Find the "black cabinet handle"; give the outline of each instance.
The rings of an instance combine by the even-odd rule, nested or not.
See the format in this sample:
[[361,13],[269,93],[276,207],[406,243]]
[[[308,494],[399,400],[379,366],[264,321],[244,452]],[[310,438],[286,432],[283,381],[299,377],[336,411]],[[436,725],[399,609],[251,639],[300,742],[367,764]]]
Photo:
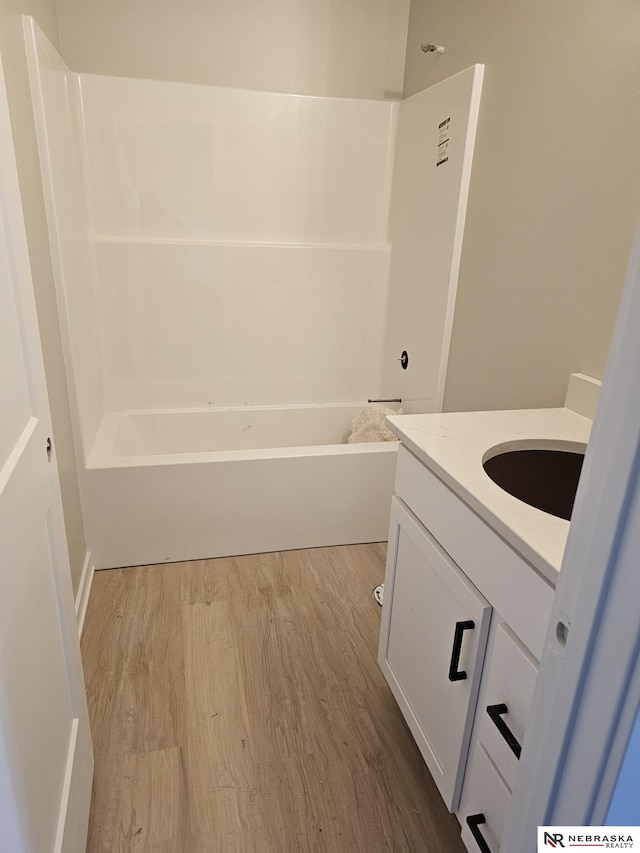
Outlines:
[[467,672],[458,670],[464,630],[472,630],[475,626],[474,621],[470,620],[456,622],[452,652],[449,670],[449,680],[452,681],[466,680],[467,676]]
[[492,853],[479,828],[480,825],[486,823],[485,815],[480,813],[481,814],[469,815],[466,819],[467,824],[476,842],[481,853]]
[[508,745],[517,758],[520,759],[521,750],[521,746],[512,732],[502,718],[502,715],[508,713],[508,709],[505,703],[487,706],[486,710],[489,716]]

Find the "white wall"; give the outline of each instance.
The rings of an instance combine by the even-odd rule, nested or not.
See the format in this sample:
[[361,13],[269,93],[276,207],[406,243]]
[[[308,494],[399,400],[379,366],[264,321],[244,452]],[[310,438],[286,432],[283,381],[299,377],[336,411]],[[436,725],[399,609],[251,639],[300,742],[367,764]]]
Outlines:
[[388,162],[392,106],[378,101],[294,96],[266,92],[98,76],[81,75],[81,80],[89,169],[92,228],[96,236],[119,238],[214,240],[218,242],[266,242],[353,245],[378,245],[385,242],[389,178]]
[[[386,323],[386,340],[381,394],[387,398],[402,397],[405,412],[441,411],[455,299],[483,71],[482,67],[474,66],[403,101],[398,107],[399,118],[389,222],[389,238],[391,245],[389,302]],[[399,359],[403,350],[409,354],[408,368],[403,369]]]
[[165,241],[156,244],[107,242],[96,247],[106,343],[108,410],[352,401],[377,395],[386,298],[387,250],[310,247],[183,245]]
[[[482,104],[476,144],[445,399],[445,410],[562,405],[567,375],[577,371],[601,378],[625,273],[640,196],[640,5],[634,0],[564,0],[482,0],[412,0],[405,81],[406,97],[477,61],[486,64]],[[445,55],[425,55],[419,48],[424,40],[445,45]]]
[[63,56],[73,70],[97,74],[147,78],[305,94],[390,99],[402,94],[405,43],[410,0],[182,0],[154,0],[110,0],[106,2],[87,2],[83,0],[57,0]]
[[33,15],[54,43],[59,44],[55,0],[0,0],[0,46],[8,96],[35,295],[61,485],[65,525],[74,593],[78,590],[86,550],[68,392],[45,215],[41,177],[39,165],[21,19],[22,13]]

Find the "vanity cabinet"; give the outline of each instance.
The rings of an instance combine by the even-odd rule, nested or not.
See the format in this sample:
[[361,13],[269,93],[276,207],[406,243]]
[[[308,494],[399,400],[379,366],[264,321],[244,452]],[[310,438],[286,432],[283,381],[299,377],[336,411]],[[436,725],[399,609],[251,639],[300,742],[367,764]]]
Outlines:
[[379,652],[380,665],[448,808],[456,812],[462,827],[462,837],[470,853],[499,853],[501,836],[505,824],[516,775],[554,591],[553,587],[440,479],[404,447],[400,446],[391,518]]

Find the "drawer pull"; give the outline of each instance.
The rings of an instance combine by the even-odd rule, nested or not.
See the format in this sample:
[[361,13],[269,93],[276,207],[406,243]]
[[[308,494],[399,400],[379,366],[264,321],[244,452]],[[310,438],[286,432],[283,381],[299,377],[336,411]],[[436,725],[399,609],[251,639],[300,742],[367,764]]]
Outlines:
[[458,670],[464,630],[472,630],[475,626],[474,621],[470,620],[456,622],[452,652],[449,670],[449,680],[453,682],[467,679],[467,672]]
[[512,732],[502,718],[502,715],[508,713],[508,708],[504,703],[487,706],[486,710],[489,716],[508,745],[517,758],[519,759],[521,754],[521,746]]
[[479,828],[480,825],[486,823],[485,815],[480,813],[480,814],[471,815],[466,818],[467,824],[476,842],[481,853],[492,853]]

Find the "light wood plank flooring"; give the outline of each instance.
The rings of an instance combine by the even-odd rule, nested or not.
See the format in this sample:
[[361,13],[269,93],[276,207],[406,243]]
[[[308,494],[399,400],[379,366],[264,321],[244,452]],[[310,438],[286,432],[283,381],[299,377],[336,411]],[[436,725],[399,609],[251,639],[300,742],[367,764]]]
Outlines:
[[447,813],[376,663],[380,610],[371,597],[371,589],[384,578],[384,545],[362,545],[123,569],[95,573],[82,644],[96,763],[88,852],[271,853],[414,851],[421,853],[464,853],[456,819]]

